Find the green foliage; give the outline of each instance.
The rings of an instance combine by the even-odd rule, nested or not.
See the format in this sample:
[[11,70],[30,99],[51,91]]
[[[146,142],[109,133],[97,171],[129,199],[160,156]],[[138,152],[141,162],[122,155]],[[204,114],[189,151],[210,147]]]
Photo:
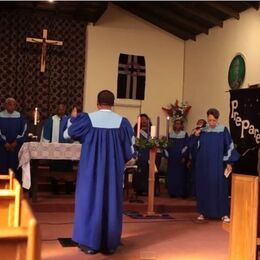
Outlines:
[[158,137],[146,139],[144,138],[136,138],[135,143],[135,145],[139,150],[148,149],[156,148],[161,149],[166,149],[168,145],[168,141],[166,137],[164,136],[165,137],[157,138]]

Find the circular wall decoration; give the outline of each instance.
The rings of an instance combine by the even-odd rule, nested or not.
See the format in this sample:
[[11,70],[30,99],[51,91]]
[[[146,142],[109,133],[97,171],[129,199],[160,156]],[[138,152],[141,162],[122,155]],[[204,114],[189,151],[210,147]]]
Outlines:
[[242,54],[237,54],[232,60],[229,67],[228,78],[229,85],[231,89],[239,89],[244,81],[246,68],[245,66],[245,62],[244,58]]

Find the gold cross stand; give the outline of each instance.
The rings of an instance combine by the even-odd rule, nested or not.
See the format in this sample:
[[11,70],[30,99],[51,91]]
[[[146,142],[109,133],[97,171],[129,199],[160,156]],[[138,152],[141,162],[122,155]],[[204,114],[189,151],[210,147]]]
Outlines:
[[150,159],[149,167],[149,171],[148,194],[148,203],[147,216],[150,216],[157,215],[154,211],[154,192],[155,174],[155,162],[157,150],[157,148],[150,149],[149,161]]
[[42,45],[41,57],[40,66],[40,70],[41,72],[45,72],[46,57],[47,51],[47,44],[61,46],[63,45],[63,41],[53,40],[47,39],[48,32],[47,29],[43,29],[43,38],[38,38],[26,37],[26,42],[37,43],[41,43]]

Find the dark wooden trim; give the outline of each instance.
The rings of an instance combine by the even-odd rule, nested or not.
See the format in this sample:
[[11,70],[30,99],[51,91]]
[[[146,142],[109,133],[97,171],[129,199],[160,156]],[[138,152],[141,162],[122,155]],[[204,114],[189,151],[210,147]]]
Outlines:
[[233,9],[229,7],[224,4],[225,2],[223,3],[219,2],[215,2],[208,1],[204,2],[207,5],[225,14],[238,20],[239,20],[240,17],[239,12],[238,12]]
[[212,15],[205,12],[203,12],[194,6],[188,5],[185,3],[176,2],[172,2],[172,5],[174,5],[180,8],[183,12],[187,12],[187,13],[195,16],[207,22],[216,26],[223,27],[223,21],[220,19],[219,19]]
[[145,12],[133,5],[128,5],[127,3],[121,2],[115,2],[113,3],[117,5],[120,7],[145,20],[174,35],[184,40],[186,40],[190,39],[195,41],[196,39],[195,35],[191,33],[187,32],[184,31],[175,26],[163,21],[161,17],[156,17],[154,16],[150,13]]
[[259,10],[259,1],[241,1],[249,7],[251,7],[257,10]]
[[[149,5],[143,6],[150,12],[151,12],[155,13],[153,14],[173,22],[172,23],[173,25],[174,21],[184,26],[185,27],[187,27],[198,33],[203,33],[208,34],[208,28],[199,24],[195,21],[189,20],[178,14],[174,13],[172,9],[166,8],[168,7],[161,4],[159,5],[157,4],[149,3]],[[184,30],[185,30],[185,28],[181,28]]]

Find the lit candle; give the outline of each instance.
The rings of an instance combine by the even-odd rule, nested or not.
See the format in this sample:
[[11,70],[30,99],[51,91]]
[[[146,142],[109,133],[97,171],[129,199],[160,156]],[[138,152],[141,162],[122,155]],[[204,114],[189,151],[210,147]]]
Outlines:
[[156,131],[157,133],[156,129],[157,130],[156,128],[158,128],[154,125],[152,125],[151,128],[151,138],[155,138],[156,136]]
[[38,112],[37,114],[38,109],[39,108],[35,107],[34,114],[34,125],[37,125],[37,116]]
[[156,131],[156,137],[159,138],[159,134],[160,124],[160,118],[161,117],[157,116],[157,120]]
[[166,136],[167,140],[169,136],[169,128],[170,118],[171,117],[167,116],[166,127]]
[[137,138],[140,138],[140,134],[141,124],[141,116],[138,116],[137,121]]

